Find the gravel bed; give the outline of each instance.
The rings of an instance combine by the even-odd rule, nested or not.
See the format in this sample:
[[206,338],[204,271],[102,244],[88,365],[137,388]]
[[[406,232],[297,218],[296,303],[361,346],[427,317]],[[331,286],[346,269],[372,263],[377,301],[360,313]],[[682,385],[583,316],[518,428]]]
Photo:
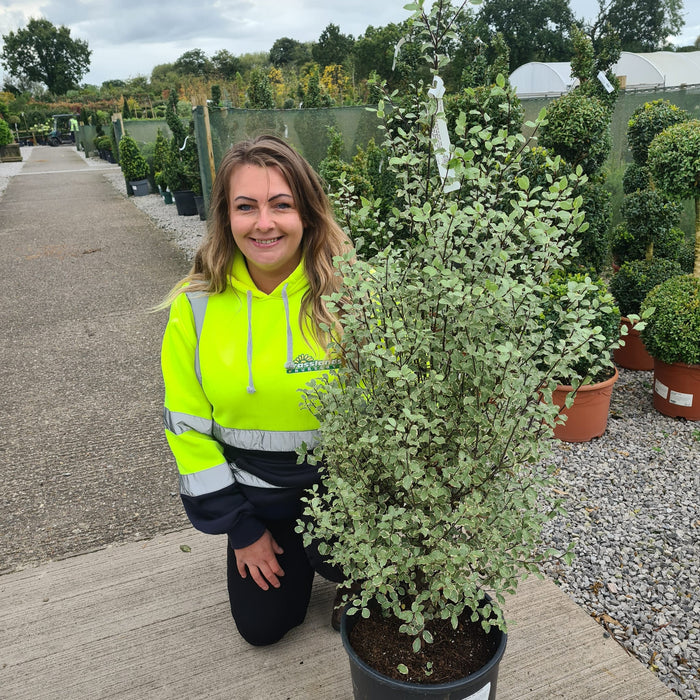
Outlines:
[[[568,514],[551,522],[545,532],[545,544],[561,550],[574,541],[576,558],[570,567],[554,562],[544,567],[544,572],[601,624],[601,633],[610,636],[659,676],[662,682],[684,700],[700,699],[700,424],[663,416],[652,407],[652,373],[623,370],[613,392],[608,429],[603,437],[581,444],[554,443],[553,458]],[[160,195],[150,195],[129,200],[150,217],[191,260],[207,226],[199,217],[178,217],[175,205],[165,205]],[[108,167],[104,160],[86,158],[88,165],[108,168],[103,175],[126,197],[125,183],[118,166]],[[0,164],[0,194],[23,164]]]
[[700,424],[663,416],[652,407],[652,372],[620,371],[620,378],[614,388],[608,429],[603,436],[588,443],[574,444],[555,442],[554,459],[569,515],[550,522],[545,535],[546,542],[559,550],[574,541],[576,556],[571,568],[552,563],[543,571],[599,622],[607,633],[657,674],[662,682],[683,699],[700,698]]

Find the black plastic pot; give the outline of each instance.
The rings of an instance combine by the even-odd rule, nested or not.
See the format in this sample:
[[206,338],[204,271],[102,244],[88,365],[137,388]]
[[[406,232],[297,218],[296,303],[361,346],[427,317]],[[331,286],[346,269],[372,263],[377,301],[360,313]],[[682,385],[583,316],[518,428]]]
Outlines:
[[179,191],[173,192],[173,196],[176,206],[178,214],[182,216],[193,216],[198,213],[194,197],[194,193],[190,190],[183,191]]
[[199,217],[202,221],[206,220],[206,213],[204,201],[204,197],[200,195],[195,195],[194,197],[197,210]]
[[150,188],[149,184],[148,179],[144,179],[136,181],[129,181],[129,184],[132,190],[134,196],[147,196],[150,192]]
[[507,635],[496,628],[492,628],[490,633],[498,637],[498,646],[492,659],[482,668],[468,677],[444,684],[419,684],[397,681],[378,672],[366,664],[356,653],[349,641],[349,633],[362,616],[358,615],[348,616],[344,610],[341,620],[341,639],[349,657],[354,696],[355,700],[410,700],[414,699],[449,700],[495,700],[499,665],[506,648]]

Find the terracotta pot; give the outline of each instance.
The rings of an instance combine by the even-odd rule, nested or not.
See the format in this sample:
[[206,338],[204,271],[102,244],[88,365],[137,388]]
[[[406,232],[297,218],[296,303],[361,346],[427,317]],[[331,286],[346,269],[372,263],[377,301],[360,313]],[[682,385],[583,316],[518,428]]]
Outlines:
[[654,379],[653,406],[662,414],[673,417],[681,417],[694,421],[700,420],[700,365],[690,365],[682,363],[667,364],[655,358],[654,363]]
[[614,351],[614,361],[619,366],[628,369],[650,371],[654,369],[654,360],[648,352],[641,338],[640,332],[631,328],[631,323],[628,318],[622,317],[621,322],[628,328],[628,333],[624,337],[625,346],[619,348]]
[[569,385],[559,385],[552,394],[553,403],[561,408],[561,413],[567,416],[566,422],[555,427],[553,436],[565,442],[586,442],[596,437],[602,436],[606,429],[613,386],[620,376],[616,367],[614,376],[603,382],[582,386],[578,389],[572,406],[568,409],[564,408],[566,397],[574,388]]

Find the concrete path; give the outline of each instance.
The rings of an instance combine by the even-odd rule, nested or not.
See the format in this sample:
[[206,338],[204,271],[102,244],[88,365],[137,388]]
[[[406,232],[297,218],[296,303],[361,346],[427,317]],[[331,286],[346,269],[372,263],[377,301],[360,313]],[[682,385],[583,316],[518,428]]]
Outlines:
[[[307,621],[273,648],[255,649],[240,640],[229,618],[225,581],[225,539],[203,535],[186,526],[175,491],[176,483],[160,426],[161,389],[157,355],[164,317],[145,313],[186,270],[184,259],[159,230],[70,148],[37,149],[0,200],[0,269],[5,278],[6,300],[2,312],[0,438],[0,571],[11,571],[0,577],[0,700],[141,699],[350,700],[352,693],[348,664],[339,636],[328,627],[333,588],[318,578]],[[662,700],[675,697],[650,671],[604,634],[604,630],[551,582],[530,580],[508,604],[508,616],[513,622],[499,678],[499,700],[554,699]]]

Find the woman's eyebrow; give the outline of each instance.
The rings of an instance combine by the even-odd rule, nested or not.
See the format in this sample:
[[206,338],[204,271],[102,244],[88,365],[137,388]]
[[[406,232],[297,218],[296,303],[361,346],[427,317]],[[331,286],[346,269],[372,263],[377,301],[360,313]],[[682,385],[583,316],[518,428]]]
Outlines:
[[[272,201],[279,198],[286,198],[293,199],[293,195],[286,193],[280,193],[270,197],[267,201]],[[239,195],[234,198],[234,201],[245,200],[253,202],[257,202],[258,200],[252,197],[245,195]]]

